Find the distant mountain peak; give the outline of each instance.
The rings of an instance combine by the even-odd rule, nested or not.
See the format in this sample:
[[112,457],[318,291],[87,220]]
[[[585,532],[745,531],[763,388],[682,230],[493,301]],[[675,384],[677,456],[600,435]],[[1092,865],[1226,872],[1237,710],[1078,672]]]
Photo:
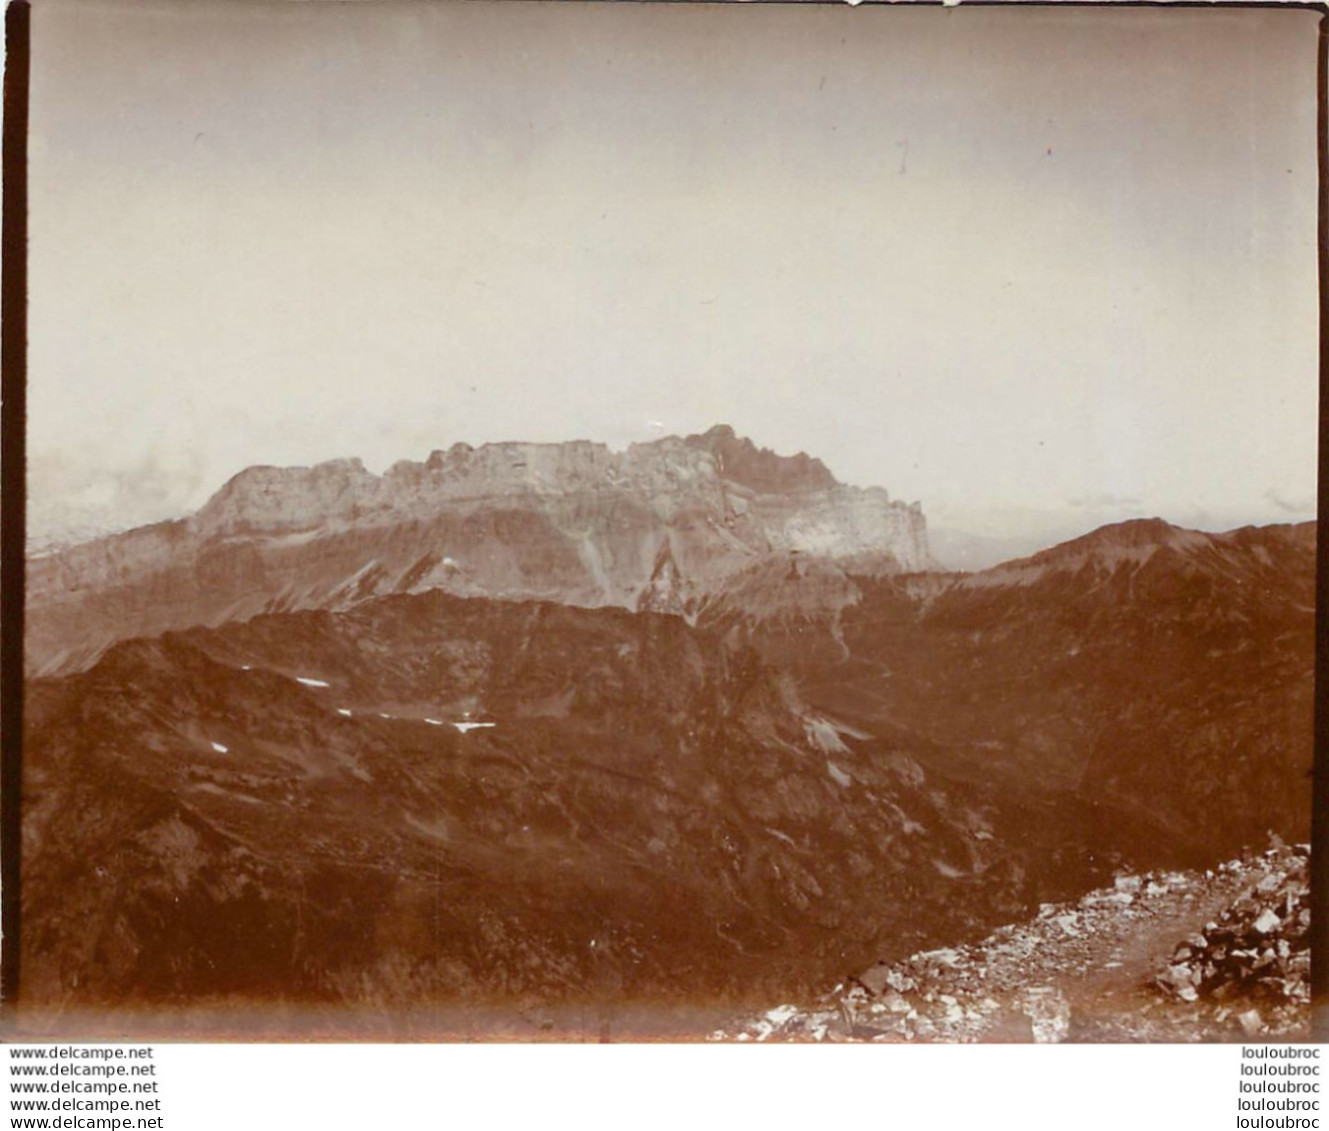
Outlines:
[[1231,575],[1234,571],[1259,572],[1273,568],[1277,559],[1299,560],[1314,553],[1314,523],[1246,527],[1221,533],[1210,533],[1176,526],[1158,517],[1112,523],[1024,558],[1012,560],[963,577],[958,584],[966,588],[983,588],[995,585],[1027,585],[1053,574],[1072,574],[1088,568],[1107,573],[1123,568],[1135,570],[1146,565],[1188,574],[1220,572]]
[[710,452],[716,461],[717,470],[725,478],[760,492],[785,493],[792,491],[824,489],[838,485],[838,481],[821,460],[800,451],[792,456],[782,456],[767,448],[760,448],[749,439],[738,436],[729,424],[716,424],[704,433],[689,435],[683,442],[689,446]]
[[1028,560],[1032,563],[1047,564],[1088,555],[1109,559],[1125,556],[1136,558],[1149,555],[1163,547],[1179,550],[1196,549],[1208,545],[1210,536],[1198,531],[1175,526],[1158,517],[1127,520],[1102,526],[1084,535],[1035,554]]
[[220,534],[309,529],[324,522],[357,522],[372,514],[425,515],[458,499],[537,493],[566,495],[575,492],[631,489],[649,495],[675,491],[690,483],[694,489],[722,490],[725,484],[759,495],[797,496],[844,487],[820,460],[801,452],[786,457],[738,435],[729,424],[717,424],[704,433],[634,444],[621,453],[594,441],[458,443],[432,451],[423,462],[401,460],[380,476],[368,471],[359,458],[338,458],[307,467],[252,466],[236,474],[188,522],[202,534]]
[[[29,576],[29,650],[34,671],[66,670],[87,664],[116,639],[294,609],[344,608],[376,596],[442,589],[457,595],[668,611],[684,615],[755,563],[793,553],[860,565],[872,574],[917,571],[932,566],[921,508],[893,500],[884,488],[840,485],[821,461],[802,453],[786,457],[758,446],[722,423],[700,434],[633,444],[621,452],[593,441],[456,443],[419,461],[404,460],[375,475],[357,459],[338,459],[308,467],[251,467],[233,477],[192,516],[158,529],[146,528],[73,548],[33,563]],[[114,589],[116,601],[98,597]]]

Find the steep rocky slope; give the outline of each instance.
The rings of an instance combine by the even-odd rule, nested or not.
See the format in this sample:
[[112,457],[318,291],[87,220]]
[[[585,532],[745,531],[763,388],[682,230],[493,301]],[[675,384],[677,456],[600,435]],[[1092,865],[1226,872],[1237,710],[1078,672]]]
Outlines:
[[922,512],[890,498],[885,490],[840,485],[821,462],[805,455],[778,456],[718,425],[705,434],[633,445],[621,454],[596,443],[455,445],[418,463],[403,460],[378,477],[352,459],[306,468],[249,468],[230,481],[192,517],[113,536],[30,560],[28,573],[27,669],[36,675],[84,668],[114,641],[199,624],[215,625],[273,611],[347,608],[371,597],[440,589],[457,594],[689,613],[730,576],[771,556],[796,551],[832,560],[855,560],[872,573],[923,569],[930,565]]
[[1149,520],[1108,527],[1035,556],[979,573],[862,578],[832,563],[794,563],[747,586],[735,584],[703,610],[701,625],[791,673],[809,706],[858,730],[912,747],[923,766],[975,783],[998,781],[1096,801],[1105,823],[1129,821],[1139,848],[1169,854],[1172,863],[1202,865],[1263,838],[1270,828],[1297,840],[1309,836],[1314,633],[1315,525],[1250,528],[1212,536]]
[[855,972],[810,1005],[785,1004],[730,1023],[712,1034],[711,1039],[820,1042],[999,1041],[1201,1041],[1258,1039],[1306,1040],[1309,1035],[1307,868],[1309,847],[1280,845],[1264,853],[1237,858],[1201,872],[1120,873],[1110,887],[1089,892],[1078,901],[1043,905],[1035,918],[1008,924],[972,944],[923,952]]
[[1045,815],[1037,797],[997,797],[924,771],[904,752],[809,714],[787,682],[751,654],[724,649],[674,616],[454,598],[438,593],[379,599],[349,611],[282,614],[115,646],[88,672],[32,684],[25,765],[24,994],[29,1006],[227,999],[344,1002],[362,1007],[464,1000],[716,1001],[815,985],[848,962],[867,961],[887,938],[901,951],[969,932],[1037,901],[1084,888],[1099,872],[1076,830],[1089,824],[1074,804]]

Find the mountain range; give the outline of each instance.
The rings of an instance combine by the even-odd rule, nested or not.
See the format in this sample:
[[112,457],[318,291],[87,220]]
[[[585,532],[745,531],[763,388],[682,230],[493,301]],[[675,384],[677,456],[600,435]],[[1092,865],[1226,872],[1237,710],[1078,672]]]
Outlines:
[[40,674],[84,668],[115,640],[199,624],[220,624],[267,612],[349,607],[370,597],[441,590],[463,596],[547,600],[587,607],[657,608],[691,615],[707,596],[754,561],[783,553],[815,555],[870,571],[917,570],[931,566],[921,508],[892,500],[884,489],[840,485],[821,462],[802,454],[783,458],[719,426],[703,434],[633,445],[621,453],[596,443],[456,445],[421,462],[401,461],[377,477],[355,460],[337,460],[310,468],[250,468],[231,479],[194,516],[118,534],[31,559],[27,572],[27,670]]
[[765,453],[724,427],[614,453],[594,444],[460,446],[374,477],[354,463],[241,473],[192,518],[32,560],[24,790],[23,997],[38,1007],[285,1003],[364,1011],[593,1003],[600,1009],[793,998],[879,961],[981,937],[994,926],[1105,885],[1120,868],[1204,867],[1268,836],[1309,835],[1315,550],[1313,523],[1202,534],[1155,520],[1129,521],[980,573],[934,569],[920,507],[838,483],[818,460]]

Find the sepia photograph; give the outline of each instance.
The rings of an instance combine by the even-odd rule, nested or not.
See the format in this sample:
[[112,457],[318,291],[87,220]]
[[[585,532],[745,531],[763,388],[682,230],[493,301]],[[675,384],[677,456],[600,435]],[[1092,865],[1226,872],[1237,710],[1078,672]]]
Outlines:
[[876,1044],[1297,1042],[1309,1040],[1319,354],[1317,11],[1274,8],[206,0],[44,0],[31,10],[20,873],[4,880],[20,915],[6,1040]]

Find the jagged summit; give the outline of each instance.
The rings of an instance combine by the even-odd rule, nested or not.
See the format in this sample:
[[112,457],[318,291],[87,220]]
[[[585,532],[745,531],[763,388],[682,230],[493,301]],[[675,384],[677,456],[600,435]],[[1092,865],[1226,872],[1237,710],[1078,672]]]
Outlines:
[[[822,462],[801,452],[787,458],[737,435],[730,425],[719,424],[704,433],[633,444],[621,453],[595,441],[487,443],[477,447],[461,442],[431,452],[423,462],[400,460],[380,476],[368,471],[358,458],[332,460],[309,467],[250,467],[231,478],[190,520],[200,533],[213,534],[310,527],[328,521],[361,521],[376,514],[420,514],[451,500],[541,492],[563,493],[631,489],[654,492],[711,486],[764,495],[802,494],[842,487]],[[879,487],[870,490],[888,499]]]
[[710,452],[716,461],[717,469],[722,476],[758,491],[783,493],[791,491],[823,489],[838,485],[838,481],[820,460],[801,452],[791,457],[781,456],[766,448],[759,448],[749,439],[738,437],[729,425],[717,424],[704,433],[687,436],[684,443]]
[[921,508],[893,500],[884,488],[841,485],[820,461],[805,454],[782,457],[718,424],[703,434],[633,444],[620,452],[598,442],[454,444],[419,461],[402,460],[378,476],[356,459],[337,459],[310,467],[252,467],[238,473],[189,518],[102,539],[30,562],[28,658],[35,674],[84,666],[115,640],[199,624],[213,625],[262,613],[312,608],[344,608],[375,596],[440,589],[462,596],[549,600],[579,606],[665,609],[688,617],[730,578],[771,556],[799,553],[832,561],[866,563],[871,573],[911,572],[932,566]]

